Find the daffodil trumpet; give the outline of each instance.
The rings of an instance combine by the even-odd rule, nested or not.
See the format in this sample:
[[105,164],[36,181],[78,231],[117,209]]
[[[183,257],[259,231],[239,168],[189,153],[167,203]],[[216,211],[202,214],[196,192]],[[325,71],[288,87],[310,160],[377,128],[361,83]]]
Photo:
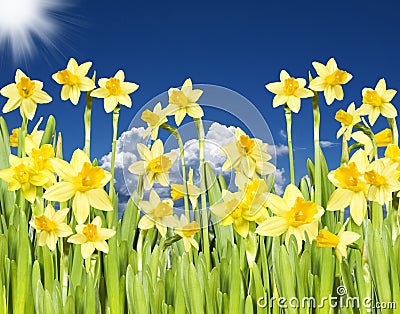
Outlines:
[[189,203],[188,189],[187,182],[186,166],[184,156],[184,145],[180,134],[177,128],[175,128],[168,124],[164,123],[159,127],[167,131],[173,136],[175,137],[178,143],[179,149],[179,154],[181,162],[182,174],[184,190],[184,204],[185,212],[188,217],[190,216],[189,211],[190,206]]
[[292,184],[295,184],[294,165],[293,149],[292,142],[292,114],[290,109],[286,104],[284,107],[285,113],[287,132],[288,152],[289,156],[290,172],[290,180]]

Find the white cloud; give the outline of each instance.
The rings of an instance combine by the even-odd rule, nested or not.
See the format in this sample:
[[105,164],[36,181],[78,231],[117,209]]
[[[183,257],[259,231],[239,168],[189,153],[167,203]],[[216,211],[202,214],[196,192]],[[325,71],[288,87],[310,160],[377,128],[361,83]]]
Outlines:
[[268,152],[273,155],[278,156],[276,157],[288,154],[288,148],[287,146],[282,144],[277,144],[279,145],[269,145],[268,148]]
[[283,138],[286,139],[287,137],[287,135],[284,129],[282,129],[279,131],[279,135]]
[[320,143],[321,148],[327,148],[339,145],[339,143],[332,142],[330,141],[325,141],[321,140]]
[[[146,140],[142,139],[144,128],[133,128],[123,133],[117,141],[115,172],[115,186],[116,190],[119,194],[120,208],[123,209],[123,204],[127,202],[131,193],[136,189],[138,177],[130,173],[127,169],[131,164],[140,159],[137,150],[137,143],[146,143]],[[217,175],[222,174],[222,166],[225,160],[225,156],[220,151],[220,147],[225,144],[234,140],[235,127],[231,126],[227,126],[214,122],[209,128],[205,137],[205,159],[215,171]],[[192,139],[185,142],[185,162],[188,170],[190,167],[194,169],[194,183],[199,185],[199,175],[198,170],[199,166],[198,155],[198,139]],[[170,171],[170,179],[172,183],[182,183],[181,169],[179,158],[174,164]],[[277,169],[275,175],[276,189],[278,194],[283,193],[283,186],[285,182],[284,169]],[[287,146],[281,144],[277,145],[269,145],[270,154],[275,151],[276,156],[287,154]],[[162,198],[170,197],[170,189],[155,183],[155,188]],[[111,152],[100,159],[100,165],[106,169],[110,169],[111,161]],[[232,173],[223,173],[228,185],[234,181],[231,177]],[[178,148],[172,150],[179,154]]]
[[275,176],[275,190],[278,195],[282,195],[284,192],[285,185],[286,179],[285,174],[285,170],[284,168],[280,168],[276,170],[274,174]]

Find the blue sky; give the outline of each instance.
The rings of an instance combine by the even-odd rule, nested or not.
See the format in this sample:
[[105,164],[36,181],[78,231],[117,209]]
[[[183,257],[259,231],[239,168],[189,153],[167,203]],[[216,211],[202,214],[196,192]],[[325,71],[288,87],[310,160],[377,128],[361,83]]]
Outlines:
[[[59,99],[60,86],[51,80],[51,74],[64,68],[69,58],[74,56],[80,63],[90,60],[99,77],[110,77],[119,69],[125,70],[127,80],[138,83],[141,87],[132,96],[134,105],[132,109],[123,108],[120,123],[120,132],[126,130],[131,120],[144,104],[170,87],[181,85],[186,77],[191,77],[194,83],[204,83],[220,85],[234,90],[249,99],[264,116],[268,123],[276,143],[285,143],[285,138],[279,134],[286,127],[282,108],[272,109],[272,95],[264,89],[266,83],[278,80],[280,70],[284,68],[294,77],[306,77],[313,61],[325,62],[331,57],[335,57],[340,67],[353,74],[353,80],[345,86],[345,101],[335,102],[328,108],[321,99],[322,129],[321,140],[335,142],[335,135],[339,125],[333,118],[336,111],[354,101],[357,105],[361,105],[361,88],[374,86],[380,78],[385,77],[389,88],[400,89],[400,62],[398,56],[400,32],[400,23],[397,16],[400,4],[394,1],[367,2],[363,1],[217,1],[180,1],[158,2],[142,1],[97,1],[77,1],[53,17],[61,20],[58,34],[54,39],[54,46],[45,48],[35,39],[38,51],[29,56],[12,58],[6,47],[0,47],[3,57],[0,63],[0,87],[12,82],[16,68],[20,68],[33,78],[42,80],[45,85],[44,89],[54,97],[53,104],[39,106],[34,123],[41,116],[55,115],[57,122],[57,130],[63,133],[65,154],[69,156],[74,148],[83,147],[83,101],[76,107]],[[293,116],[293,137],[295,149],[296,176],[304,175],[306,157],[311,156],[312,134],[312,121],[311,100],[305,100],[299,114]],[[92,150],[93,156],[100,157],[111,150],[111,116],[104,112],[101,101],[95,101],[93,119],[94,138]],[[337,166],[340,161],[340,145],[325,149],[331,168]],[[4,115],[10,129],[20,125],[20,117],[18,111]],[[278,167],[288,169],[285,156],[278,159]],[[378,131],[385,127],[385,122],[381,117],[373,130]],[[229,125],[227,116],[222,115],[215,118],[218,122]],[[0,98],[0,107],[5,103],[6,98]],[[398,106],[398,95],[394,100],[394,105]]]

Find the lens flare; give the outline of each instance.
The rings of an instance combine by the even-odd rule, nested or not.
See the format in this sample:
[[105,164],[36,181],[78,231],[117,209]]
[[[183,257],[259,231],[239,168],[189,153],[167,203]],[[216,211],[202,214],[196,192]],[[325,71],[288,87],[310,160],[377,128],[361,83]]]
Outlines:
[[21,56],[31,55],[36,49],[37,45],[42,44],[48,46],[52,46],[52,38],[58,33],[60,22],[56,17],[60,9],[64,7],[62,1],[52,0],[0,0],[0,48],[5,47],[10,50],[14,58]]

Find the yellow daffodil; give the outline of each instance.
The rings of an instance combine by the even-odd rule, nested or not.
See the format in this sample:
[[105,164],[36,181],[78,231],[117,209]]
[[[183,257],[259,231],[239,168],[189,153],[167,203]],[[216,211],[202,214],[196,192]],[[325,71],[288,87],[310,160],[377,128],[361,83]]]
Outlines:
[[232,169],[241,172],[249,178],[253,178],[256,172],[262,175],[269,174],[275,172],[275,167],[267,161],[272,158],[267,151],[268,145],[260,140],[259,139],[251,138],[247,135],[240,128],[236,128],[235,133],[235,137],[236,141],[227,143],[228,144],[223,145],[221,151],[227,158],[222,167],[223,172]]
[[9,162],[11,167],[7,169],[0,170],[0,179],[1,179],[8,183],[8,190],[11,191],[22,190],[22,193],[26,200],[27,200],[31,203],[35,202],[36,194],[36,187],[45,186],[48,182],[48,178],[43,172],[35,170],[34,167],[33,159],[28,157],[20,158],[11,154],[9,157]]
[[77,62],[74,58],[70,58],[66,69],[59,71],[52,75],[53,80],[59,84],[63,85],[61,92],[61,99],[66,100],[70,99],[73,104],[77,105],[82,91],[90,91],[95,88],[95,84],[90,78],[86,77],[89,70],[92,65],[92,62],[86,62],[80,65],[79,66]]
[[352,76],[351,74],[338,68],[337,64],[334,58],[330,58],[325,67],[322,63],[316,62],[311,63],[319,76],[315,78],[310,82],[309,88],[315,91],[324,91],[324,95],[326,102],[328,105],[332,104],[335,99],[339,100],[343,100],[344,95],[342,85],[347,83],[351,80]]
[[184,215],[181,215],[180,220],[177,220],[177,225],[175,229],[174,228],[174,233],[178,235],[182,238],[184,244],[185,252],[189,252],[192,245],[196,250],[199,250],[199,246],[197,242],[194,238],[194,235],[200,231],[200,225],[195,221],[189,222],[188,218]]
[[243,237],[246,238],[249,232],[249,221],[257,221],[265,216],[263,211],[267,211],[264,206],[268,196],[267,186],[264,180],[256,179],[256,180],[248,182],[244,188],[238,192],[232,193],[226,190],[223,191],[223,202],[212,206],[211,210],[214,214],[222,219],[220,223],[223,226],[227,226],[232,224],[236,232]]
[[193,118],[201,118],[204,114],[201,106],[197,103],[203,92],[202,90],[198,89],[193,90],[192,85],[191,79],[186,79],[181,89],[175,88],[170,88],[168,92],[169,98],[169,104],[166,109],[167,109],[169,113],[174,115],[176,123],[179,126],[184,118],[185,118],[186,114]]
[[168,186],[169,182],[169,171],[176,159],[178,155],[174,152],[164,154],[164,147],[162,141],[159,139],[153,143],[151,150],[140,142],[137,146],[138,151],[140,156],[143,160],[135,162],[129,167],[129,171],[134,174],[140,175],[144,175],[144,187],[147,191],[149,189],[153,186],[155,179],[163,186]]
[[42,90],[43,86],[42,82],[36,80],[32,80],[28,77],[19,69],[17,69],[15,77],[15,83],[10,84],[4,87],[0,90],[0,94],[8,98],[9,99],[3,108],[3,113],[7,113],[16,109],[19,107],[20,109],[21,116],[26,118],[32,120],[36,112],[37,104],[45,104],[51,102],[52,98],[48,94]]
[[264,87],[268,90],[276,95],[273,100],[273,106],[274,108],[280,105],[287,104],[291,111],[298,113],[300,109],[301,101],[302,98],[306,98],[313,97],[314,93],[309,89],[305,88],[306,80],[302,78],[294,78],[289,75],[287,71],[283,70],[280,73],[280,82],[269,83]]
[[375,140],[378,147],[386,147],[391,144],[393,143],[393,139],[392,132],[389,128],[387,128],[383,130],[374,135]]
[[[36,125],[33,130],[31,134],[27,134],[25,138],[25,150],[28,155],[29,155],[33,148],[39,149],[40,145],[44,132],[45,131],[39,131],[38,128],[43,119],[41,117],[39,121]],[[10,146],[14,147],[18,147],[19,136],[20,128],[17,128],[12,130],[12,134],[10,136]]]
[[98,216],[93,219],[93,221],[86,225],[80,224],[75,227],[77,234],[70,236],[67,241],[70,243],[79,244],[81,245],[81,253],[83,258],[86,259],[90,258],[93,253],[96,249],[103,252],[107,254],[109,250],[108,245],[106,241],[107,240],[114,236],[116,232],[114,230],[103,228],[101,227],[102,223],[101,218]]
[[386,83],[384,79],[380,79],[376,85],[375,89],[369,88],[365,88],[362,90],[363,100],[362,99],[363,104],[360,108],[360,113],[363,115],[368,115],[369,124],[374,125],[380,114],[387,118],[395,118],[397,115],[397,111],[391,102],[391,101],[396,94],[396,90],[392,89],[386,89]]
[[316,239],[317,241],[317,247],[323,248],[328,247],[333,248],[336,255],[339,261],[341,262],[343,258],[347,258],[347,246],[353,243],[359,239],[360,235],[354,232],[350,231],[345,231],[345,225],[341,229],[337,235],[334,234],[325,229],[320,230],[319,234]]
[[348,206],[350,206],[350,214],[356,224],[360,226],[364,219],[367,207],[367,203],[365,195],[368,190],[368,185],[365,181],[363,176],[369,164],[366,153],[365,151],[360,149],[353,154],[346,166],[342,166],[328,174],[329,179],[337,188],[332,194],[327,204],[326,210],[330,211],[343,210]]
[[41,148],[37,149],[33,147],[29,154],[33,161],[33,170],[40,172],[48,178],[48,182],[42,186],[48,189],[55,181],[54,171],[50,162],[55,156],[53,148],[50,144],[46,144],[41,146]]
[[346,141],[350,140],[353,127],[358,123],[361,121],[360,115],[359,113],[359,109],[356,110],[355,105],[354,103],[351,103],[348,108],[347,111],[345,111],[341,109],[340,110],[336,112],[335,119],[339,122],[341,123],[341,127],[338,131],[337,134],[337,138],[338,138],[343,135]]
[[51,159],[51,165],[58,175],[63,181],[57,183],[51,187],[44,193],[43,198],[52,201],[65,202],[74,197],[73,204],[73,209],[74,215],[78,224],[83,224],[89,216],[91,206],[100,210],[107,211],[114,210],[108,195],[103,188],[111,180],[111,174],[98,166],[94,167],[87,156],[83,151],[78,149],[74,152],[70,163],[58,158]]
[[43,215],[35,217],[34,219],[30,221],[30,225],[34,228],[39,232],[39,237],[38,242],[39,246],[43,246],[47,245],[50,250],[53,251],[56,249],[56,244],[59,237],[67,237],[73,233],[71,228],[64,222],[65,218],[68,213],[69,209],[67,208],[61,209],[56,212],[53,207],[53,206],[49,204],[44,211]]
[[[351,137],[353,139],[357,142],[363,145],[367,155],[370,159],[374,156],[374,153],[373,144],[370,137],[363,132],[361,131],[357,131],[352,134]],[[392,143],[392,134],[390,129],[385,129],[374,135],[377,147],[385,147]]]
[[126,106],[129,108],[133,105],[129,95],[138,89],[139,87],[137,84],[129,82],[125,82],[125,76],[124,71],[120,70],[111,78],[103,78],[99,79],[98,83],[100,87],[91,92],[91,97],[100,98],[104,98],[104,108],[107,113],[112,112],[117,106],[119,104]]
[[153,111],[148,110],[148,109],[143,112],[141,118],[142,120],[146,122],[148,126],[144,133],[143,134],[143,138],[145,138],[150,135],[152,140],[156,140],[158,136],[158,132],[161,125],[166,122],[168,121],[167,116],[167,111],[161,107],[161,103],[160,102],[155,105]]
[[306,233],[308,239],[311,240],[315,239],[318,233],[318,222],[320,218],[324,213],[324,209],[320,206],[311,201],[305,201],[303,196],[299,189],[294,184],[290,184],[286,187],[283,198],[273,194],[269,195],[266,201],[266,204],[275,216],[269,217],[257,227],[256,232],[257,233],[263,236],[278,236],[286,232],[285,241],[286,245],[289,245],[289,240],[291,235],[295,236],[298,246],[298,250],[300,251],[302,247],[302,241],[306,240]]
[[400,190],[400,183],[394,175],[398,165],[397,163],[389,164],[380,158],[369,165],[364,175],[365,180],[369,187],[367,197],[369,201],[375,201],[382,205],[392,200],[392,193]]
[[391,163],[397,163],[397,171],[400,171],[400,149],[397,145],[391,144],[389,144],[385,152],[385,156],[389,161]]
[[16,128],[12,130],[12,133],[9,138],[11,148],[12,147],[18,147],[18,140],[20,129],[21,128]]
[[143,210],[144,214],[140,220],[138,226],[141,229],[145,230],[153,228],[155,224],[157,229],[160,233],[162,237],[166,237],[167,227],[173,227],[175,224],[175,218],[171,215],[173,215],[173,201],[170,199],[168,199],[161,201],[156,191],[152,190],[150,193],[149,201],[140,200],[139,205],[140,209]]
[[[190,168],[187,181],[188,195],[192,205],[192,208],[196,208],[197,204],[197,200],[201,193],[201,192],[200,188],[199,188],[193,184],[193,170],[194,169]],[[171,196],[173,201],[178,200],[184,197],[184,188],[183,184],[171,184]]]

